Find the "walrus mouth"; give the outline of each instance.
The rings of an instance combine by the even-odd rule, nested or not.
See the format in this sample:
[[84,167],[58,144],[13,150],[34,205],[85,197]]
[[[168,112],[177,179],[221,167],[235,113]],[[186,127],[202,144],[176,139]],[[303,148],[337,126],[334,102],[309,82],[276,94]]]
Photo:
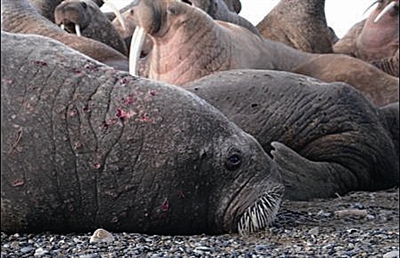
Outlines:
[[59,24],[60,28],[70,33],[74,33],[78,36],[81,36],[81,32],[80,25],[73,22],[69,20],[64,20],[63,22]]
[[273,188],[264,194],[259,198],[250,206],[248,207],[240,217],[237,226],[239,234],[244,235],[257,232],[266,229],[274,220],[279,210],[284,190],[283,186],[280,185]]

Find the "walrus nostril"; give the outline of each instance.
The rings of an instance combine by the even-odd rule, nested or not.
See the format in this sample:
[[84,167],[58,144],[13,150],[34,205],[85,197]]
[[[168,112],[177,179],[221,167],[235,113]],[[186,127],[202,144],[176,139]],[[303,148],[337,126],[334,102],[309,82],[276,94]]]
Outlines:
[[193,5],[191,1],[187,0],[182,0],[183,3],[185,3],[189,5]]

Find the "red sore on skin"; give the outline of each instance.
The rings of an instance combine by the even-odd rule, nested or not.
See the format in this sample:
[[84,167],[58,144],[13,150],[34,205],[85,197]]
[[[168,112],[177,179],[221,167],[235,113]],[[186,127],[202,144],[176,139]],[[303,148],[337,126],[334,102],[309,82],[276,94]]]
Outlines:
[[42,66],[47,66],[47,63],[46,62],[37,60],[38,61],[32,61],[36,64]]
[[22,179],[18,179],[14,181],[13,184],[14,187],[18,187],[24,185],[24,180]]
[[141,119],[140,121],[143,122],[151,123],[152,121],[152,119],[146,114],[142,114]]
[[132,95],[128,95],[127,99],[122,100],[124,101],[124,104],[129,105],[127,104],[132,104],[134,102],[133,97]]
[[169,203],[167,199],[166,198],[162,204],[162,208],[161,206],[162,211],[167,212],[168,212],[169,208]]
[[101,167],[101,164],[99,163],[95,163],[94,166],[97,170],[98,169]]
[[126,112],[120,108],[117,108],[117,112],[116,116],[120,118],[121,119],[126,119],[124,118],[128,119],[134,115],[136,113],[134,112]]

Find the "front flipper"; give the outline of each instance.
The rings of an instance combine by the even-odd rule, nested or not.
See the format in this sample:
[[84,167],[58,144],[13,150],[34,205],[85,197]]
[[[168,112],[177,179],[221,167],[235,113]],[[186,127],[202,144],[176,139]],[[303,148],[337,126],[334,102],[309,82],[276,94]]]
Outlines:
[[299,154],[283,144],[278,142],[272,142],[271,145],[273,148],[271,151],[273,158],[279,167],[283,183],[285,186],[285,199],[303,201],[315,198],[326,198],[333,197],[337,194],[342,195],[346,193],[357,185],[357,177],[346,168],[336,163],[330,162],[317,162],[311,161],[299,155]]

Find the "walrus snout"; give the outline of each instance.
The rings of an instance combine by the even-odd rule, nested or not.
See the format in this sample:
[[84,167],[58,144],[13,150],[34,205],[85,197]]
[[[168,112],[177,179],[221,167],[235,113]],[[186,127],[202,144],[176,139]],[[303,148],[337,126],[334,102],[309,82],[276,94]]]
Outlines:
[[278,212],[283,197],[284,191],[284,186],[279,184],[275,186],[269,190],[265,192],[251,205],[247,208],[237,220],[237,230],[241,235],[245,235],[251,233],[257,232],[265,229],[273,222]]

